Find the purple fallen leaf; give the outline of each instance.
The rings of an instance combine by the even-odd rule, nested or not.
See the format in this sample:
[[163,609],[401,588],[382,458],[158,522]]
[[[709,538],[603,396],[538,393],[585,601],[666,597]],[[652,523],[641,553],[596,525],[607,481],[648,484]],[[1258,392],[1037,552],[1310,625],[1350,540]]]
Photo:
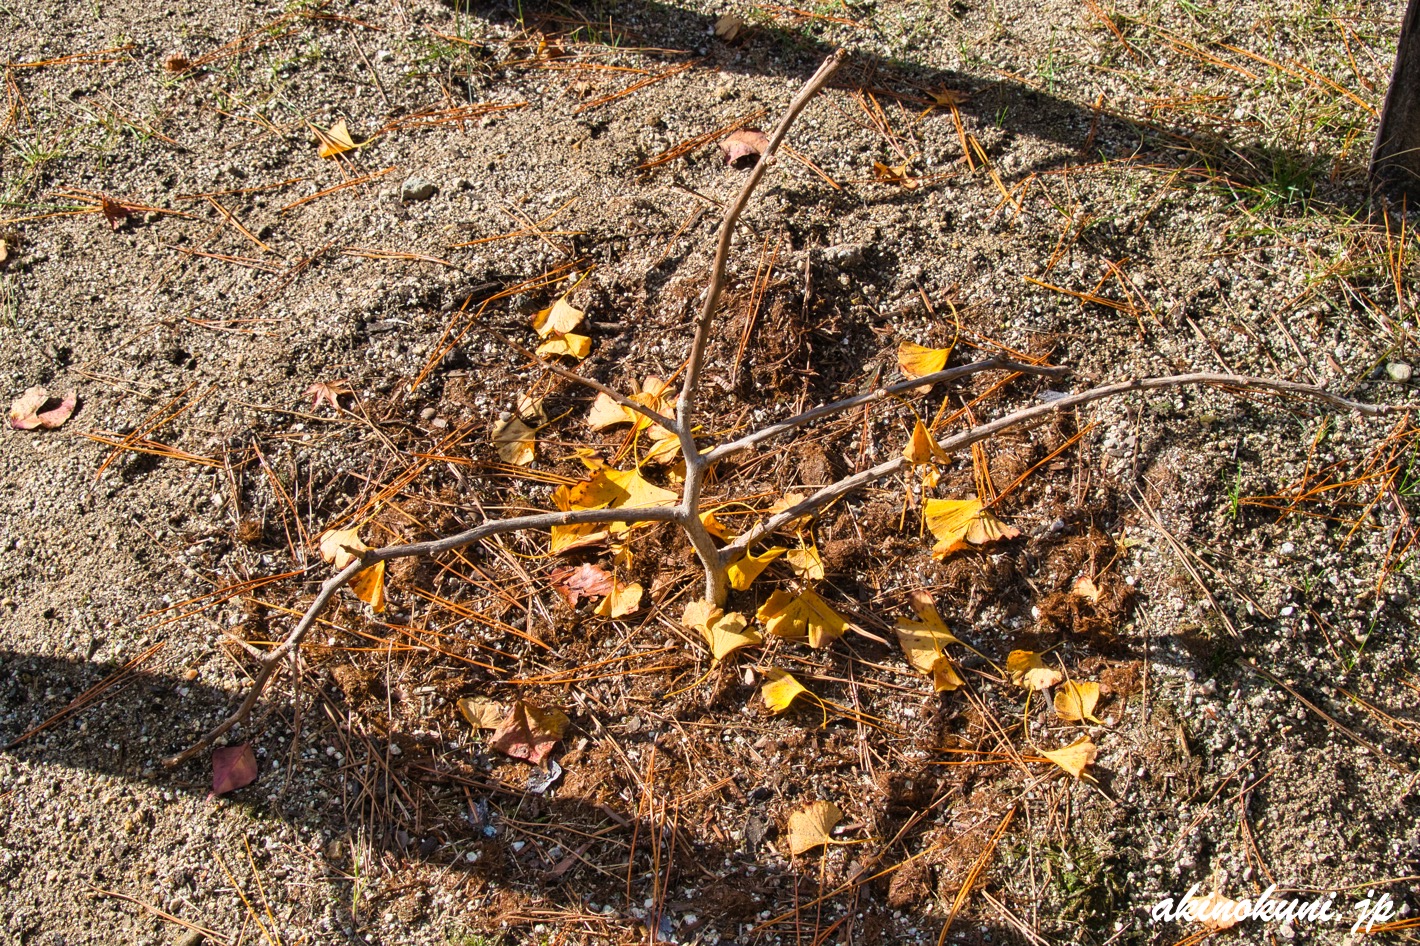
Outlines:
[[53,399],[44,388],[36,386],[30,388],[19,398],[12,403],[9,412],[9,420],[11,428],[19,430],[31,430],[36,428],[53,429],[62,425],[72,415],[77,402],[76,393],[70,390],[59,403],[48,410],[41,409]]
[[768,138],[763,132],[752,129],[742,129],[731,134],[719,144],[727,164],[738,168],[751,167],[757,162],[768,145]]
[[257,778],[258,770],[255,755],[250,742],[236,746],[217,748],[212,752],[212,790],[208,798],[220,796],[249,785]]

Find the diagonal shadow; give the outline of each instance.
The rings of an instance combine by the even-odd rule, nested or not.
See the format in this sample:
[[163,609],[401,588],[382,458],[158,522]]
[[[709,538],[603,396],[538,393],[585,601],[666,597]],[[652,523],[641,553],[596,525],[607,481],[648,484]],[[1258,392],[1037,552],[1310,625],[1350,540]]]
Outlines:
[[[1146,161],[1224,179],[1237,186],[1309,187],[1328,180],[1336,154],[1327,148],[1310,151],[1243,142],[1208,131],[1095,108],[1004,75],[989,76],[940,68],[850,45],[850,58],[830,84],[840,88],[869,91],[880,97],[895,98],[924,109],[934,104],[933,93],[948,90],[968,95],[958,106],[961,115],[981,126],[998,126],[1007,139],[990,150],[1001,152],[1013,136],[1024,136],[1068,146],[1072,151],[1018,166],[1004,178],[1009,181],[1102,157]],[[649,47],[673,58],[700,57],[705,68],[740,74],[771,76],[799,83],[807,79],[836,47],[803,32],[775,24],[756,24],[728,43],[714,36],[715,18],[657,0],[570,4],[553,0],[512,0],[498,3],[481,0],[442,0],[456,10],[493,22],[518,25],[532,34],[591,36],[622,45]],[[1364,183],[1327,196],[1343,209],[1357,210],[1366,204],[1370,193]],[[939,108],[936,114],[949,121],[947,109]]]

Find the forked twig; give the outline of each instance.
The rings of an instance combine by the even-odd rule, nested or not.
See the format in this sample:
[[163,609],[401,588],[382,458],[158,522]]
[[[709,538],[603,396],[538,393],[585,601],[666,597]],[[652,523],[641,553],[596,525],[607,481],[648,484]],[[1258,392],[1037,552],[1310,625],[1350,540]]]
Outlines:
[[[366,569],[389,560],[414,556],[432,556],[459,549],[499,534],[580,524],[673,522],[685,531],[706,573],[705,598],[723,606],[728,596],[727,565],[755,542],[795,520],[817,512],[855,490],[902,470],[909,462],[901,456],[852,475],[822,489],[788,509],[769,517],[721,548],[717,546],[701,519],[701,496],[708,471],[721,460],[826,418],[906,392],[994,370],[1059,378],[1067,369],[991,358],[901,382],[805,411],[702,452],[693,435],[693,410],[726,265],[734,226],[793,121],[845,59],[842,50],[830,57],[794,98],[755,168],[726,212],[719,234],[719,244],[673,418],[662,415],[596,381],[552,363],[509,341],[512,347],[557,376],[608,395],[619,404],[678,435],[687,468],[680,499],[677,505],[550,512],[492,521],[444,538],[367,551],[328,580],[284,641],[263,657],[248,693],[236,711],[192,747],[164,761],[177,766],[205,749],[249,715],[279,663],[295,651],[337,592]],[[1142,391],[1200,385],[1271,391],[1291,397],[1306,397],[1363,414],[1382,415],[1401,408],[1358,403],[1309,385],[1226,374],[1201,373],[1135,380],[1101,386],[1022,409],[941,440],[938,445],[945,454],[952,455],[1002,431],[1097,400]]]

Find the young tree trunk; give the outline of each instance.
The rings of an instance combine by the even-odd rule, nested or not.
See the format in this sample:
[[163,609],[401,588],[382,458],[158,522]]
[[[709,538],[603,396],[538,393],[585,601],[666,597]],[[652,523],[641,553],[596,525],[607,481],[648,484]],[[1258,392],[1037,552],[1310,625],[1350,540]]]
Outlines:
[[1370,177],[1375,186],[1396,188],[1420,200],[1420,0],[1409,0],[1402,22],[1397,54],[1392,76],[1381,114],[1370,166]]

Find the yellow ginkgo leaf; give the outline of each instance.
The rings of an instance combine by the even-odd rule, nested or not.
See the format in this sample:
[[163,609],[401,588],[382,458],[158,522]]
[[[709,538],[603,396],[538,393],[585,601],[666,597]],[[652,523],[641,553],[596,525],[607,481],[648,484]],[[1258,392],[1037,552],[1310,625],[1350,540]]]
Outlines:
[[499,455],[504,462],[519,466],[531,464],[535,460],[536,446],[535,433],[519,418],[513,417],[496,424],[493,433],[493,440],[497,447]]
[[550,530],[551,535],[549,550],[551,554],[560,554],[577,549],[600,545],[606,542],[610,536],[608,524],[583,523],[581,524],[552,526]]
[[464,717],[475,729],[497,729],[501,721],[506,716],[506,707],[499,703],[483,699],[464,698],[459,700],[457,706]]
[[934,662],[931,668],[930,675],[933,681],[934,691],[938,693],[953,691],[965,685],[965,682],[958,671],[955,663],[948,654],[941,654]]
[[680,455],[681,445],[678,435],[658,425],[651,425],[647,431],[652,441],[652,448],[643,455],[643,462],[662,464],[667,464],[672,462]]
[[1018,530],[1002,522],[984,508],[978,498],[964,500],[928,499],[924,505],[924,518],[929,529],[938,540],[932,551],[933,558],[943,559],[970,543],[979,545],[1019,536]]
[[707,599],[699,599],[688,604],[683,612],[682,623],[684,627],[696,629],[702,628],[716,618],[722,616],[723,611]]
[[347,151],[354,150],[357,146],[350,136],[345,119],[340,119],[328,130],[322,130],[313,125],[310,126],[315,133],[319,143],[318,155],[322,158],[330,158]]
[[639,606],[644,593],[643,587],[638,583],[623,584],[613,581],[613,590],[596,607],[594,613],[603,617],[619,618],[636,610]]
[[832,830],[842,819],[842,813],[834,803],[819,800],[789,815],[787,830],[788,842],[791,855],[796,856],[826,844],[832,840]]
[[703,512],[699,514],[702,523],[710,535],[727,543],[734,535],[716,516],[712,510],[711,512]]
[[747,627],[748,622],[744,615],[734,612],[716,616],[698,626],[709,645],[714,659],[720,661],[735,651],[744,647],[756,645],[762,642],[762,638],[758,631]]
[[1066,720],[1073,721],[1089,720],[1098,723],[1102,722],[1093,715],[1100,696],[1099,683],[1087,681],[1083,682],[1067,681],[1055,694],[1054,705],[1057,715]]
[[913,607],[922,619],[921,623],[898,618],[896,629],[899,642],[910,664],[916,669],[932,678],[936,692],[953,690],[965,684],[946,651],[947,645],[960,642],[947,629],[929,595],[920,591],[914,593]]
[[651,483],[635,469],[624,471],[603,467],[587,480],[558,488],[554,493],[554,501],[561,510],[613,508],[635,508],[673,504],[677,497],[674,493]]
[[1086,768],[1096,760],[1097,749],[1087,736],[1082,736],[1074,742],[1060,749],[1042,752],[1042,756],[1055,764],[1076,778],[1081,778]]
[[600,431],[621,423],[629,423],[634,421],[634,416],[628,416],[628,410],[605,393],[599,393],[594,401],[587,419],[588,425],[594,430]]
[[811,590],[805,590],[796,597],[782,590],[776,590],[758,610],[757,616],[770,634],[790,639],[805,639],[815,649],[824,647],[842,635],[850,623],[830,607],[827,602]]
[[816,581],[821,580],[826,576],[825,567],[816,545],[810,544],[809,546],[788,551],[785,556],[786,560],[790,565],[797,577],[807,581]]
[[580,360],[586,358],[590,351],[591,341],[589,337],[573,333],[556,334],[536,348],[536,354],[543,356],[565,356]]
[[728,579],[733,590],[746,591],[753,582],[773,560],[786,553],[786,549],[782,547],[771,547],[757,556],[752,553],[747,553],[727,567]]
[[941,371],[944,367],[952,349],[933,349],[924,347],[911,342],[902,342],[898,350],[898,363],[904,374],[910,379],[915,379]]
[[1064,676],[1057,670],[1047,667],[1043,662],[1039,653],[1027,650],[1014,650],[1007,656],[1006,667],[1013,683],[1033,691],[1043,690],[1060,683]]
[[385,562],[381,561],[357,574],[349,586],[357,598],[367,603],[375,613],[382,613],[385,609]]
[[358,526],[343,530],[327,530],[320,535],[318,540],[322,558],[325,562],[334,564],[337,569],[342,569],[359,557],[359,553],[369,551],[370,547],[359,539]]
[[786,671],[778,668],[772,668],[764,672],[764,679],[761,685],[762,698],[772,713],[779,714],[785,712],[797,697],[804,695],[812,698],[813,694]]
[[917,418],[910,440],[903,450],[903,456],[914,466],[936,462],[945,462],[947,458],[921,420]]
[[552,335],[565,335],[571,332],[585,319],[585,313],[571,305],[565,295],[555,301],[552,305],[535,313],[532,319],[532,326],[541,338],[546,338]]

